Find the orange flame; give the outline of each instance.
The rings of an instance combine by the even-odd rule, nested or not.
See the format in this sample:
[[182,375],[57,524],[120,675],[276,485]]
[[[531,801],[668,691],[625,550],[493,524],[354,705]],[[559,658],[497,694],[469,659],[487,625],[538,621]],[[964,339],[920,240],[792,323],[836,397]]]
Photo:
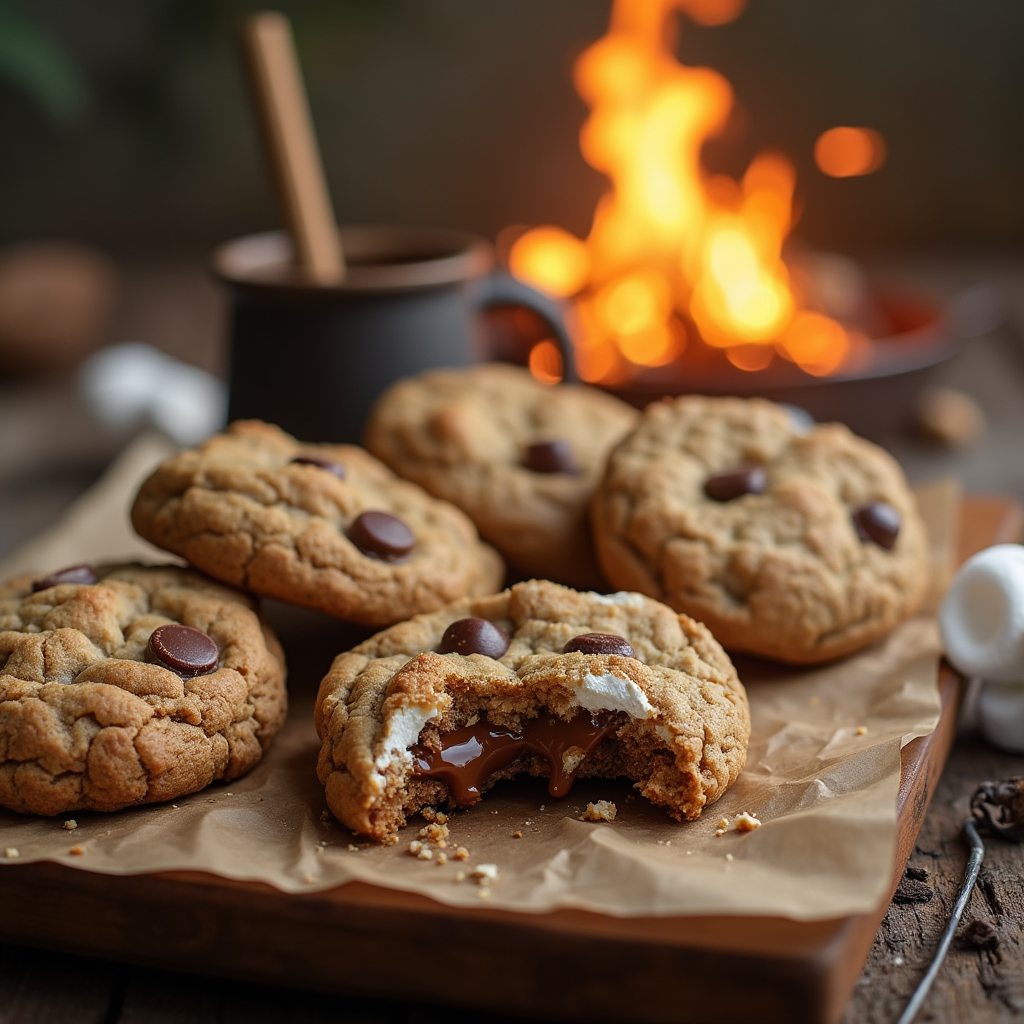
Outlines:
[[577,361],[582,379],[610,383],[632,375],[637,368],[662,366],[679,359],[692,330],[707,344],[725,350],[732,365],[751,371],[766,368],[777,352],[813,374],[832,373],[841,366],[849,346],[842,326],[816,313],[814,321],[804,321],[782,257],[782,245],[791,227],[795,174],[790,161],[776,154],[760,154],[739,181],[707,174],[699,158],[704,141],[723,130],[734,102],[727,79],[711,69],[685,66],[674,58],[672,36],[679,9],[701,24],[719,24],[739,14],[744,0],[615,0],[609,32],[581,54],[574,68],[575,86],[592,111],[579,136],[584,159],[611,180],[611,187],[598,204],[588,238],[580,240],[558,227],[538,227],[523,234],[511,248],[509,263],[514,275],[560,296],[573,297],[580,333]]

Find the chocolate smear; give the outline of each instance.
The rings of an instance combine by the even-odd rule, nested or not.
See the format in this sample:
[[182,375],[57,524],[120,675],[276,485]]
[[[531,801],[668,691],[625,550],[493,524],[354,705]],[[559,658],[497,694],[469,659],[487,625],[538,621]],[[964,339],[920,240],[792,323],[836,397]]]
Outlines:
[[[526,721],[519,732],[482,720],[471,726],[466,726],[440,735],[441,750],[435,750],[423,744],[411,746],[415,774],[434,777],[446,782],[458,806],[471,806],[481,799],[480,787],[490,775],[506,767],[523,755],[532,752],[547,758],[550,768],[548,791],[552,797],[561,797],[567,794],[583,761],[604,737],[613,732],[622,720],[621,714],[607,711],[598,713],[580,712],[568,721],[546,714]],[[566,761],[562,756],[572,748],[580,752]]]
[[369,511],[359,515],[349,528],[348,537],[356,547],[366,555],[391,563],[397,562],[406,558],[414,547],[415,537],[407,525],[400,519],[387,513],[376,511]]
[[559,438],[529,445],[526,450],[524,465],[534,472],[546,474],[562,474],[575,475],[580,471],[568,442]]
[[210,673],[218,666],[219,652],[215,642],[204,632],[194,627],[180,624],[169,624],[156,628],[151,635],[147,649],[147,660],[156,661],[182,676],[191,677]]
[[707,497],[718,502],[726,502],[747,494],[760,494],[765,491],[767,484],[766,475],[763,467],[756,465],[746,465],[714,475],[705,482],[704,490]]
[[563,646],[562,653],[580,652],[585,654],[608,655],[618,655],[632,658],[636,657],[635,651],[625,639],[618,635],[602,633],[586,633],[578,636],[570,640]]
[[335,461],[311,454],[297,456],[291,460],[292,464],[308,465],[323,469],[331,473],[340,479],[345,479],[346,475],[345,467],[341,464]]
[[461,655],[480,654],[495,659],[501,658],[509,648],[510,638],[500,627],[488,620],[476,617],[469,617],[455,621],[444,631],[437,653],[443,654],[456,653]]
[[78,565],[61,570],[34,580],[31,585],[33,593],[41,591],[62,584],[94,585],[98,582],[98,578],[93,568],[88,565]]
[[881,501],[875,501],[858,508],[852,514],[853,524],[862,542],[872,542],[887,550],[892,550],[896,542],[901,524],[900,514],[893,506]]

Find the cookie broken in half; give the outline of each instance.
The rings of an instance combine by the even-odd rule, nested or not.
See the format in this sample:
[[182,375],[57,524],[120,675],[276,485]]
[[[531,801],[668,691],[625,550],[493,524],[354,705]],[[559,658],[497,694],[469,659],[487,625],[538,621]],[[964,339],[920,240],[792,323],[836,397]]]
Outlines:
[[318,769],[331,811],[350,829],[389,842],[410,816],[429,806],[470,806],[498,781],[522,773],[547,778],[551,796],[565,796],[577,776],[628,777],[642,795],[678,820],[694,819],[735,781],[745,762],[750,723],[746,694],[727,655],[704,626],[641,594],[585,594],[546,581],[529,581],[491,597],[463,601],[392,627],[337,658],[320,686],[315,719],[322,743]]

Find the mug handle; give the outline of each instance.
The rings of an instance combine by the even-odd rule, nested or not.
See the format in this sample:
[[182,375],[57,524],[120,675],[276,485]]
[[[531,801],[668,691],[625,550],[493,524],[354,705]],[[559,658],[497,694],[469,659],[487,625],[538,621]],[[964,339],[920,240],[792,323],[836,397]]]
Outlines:
[[494,271],[479,280],[474,297],[475,304],[479,310],[498,305],[523,306],[535,312],[548,325],[562,358],[564,382],[575,382],[579,381],[574,358],[573,339],[569,324],[567,304],[520,281],[506,271]]

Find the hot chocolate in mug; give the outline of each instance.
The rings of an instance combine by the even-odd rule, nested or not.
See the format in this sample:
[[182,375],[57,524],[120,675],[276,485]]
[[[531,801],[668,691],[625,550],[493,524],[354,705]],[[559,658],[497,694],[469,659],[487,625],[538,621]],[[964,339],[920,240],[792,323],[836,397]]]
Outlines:
[[340,228],[348,271],[343,282],[328,285],[312,282],[293,266],[290,238],[282,232],[254,235],[225,244],[213,253],[213,271],[232,293],[229,387],[229,418],[258,418],[273,422],[303,440],[360,443],[366,416],[375,400],[393,381],[436,367],[461,367],[486,359],[479,314],[491,305],[527,306],[546,321],[561,352],[565,379],[575,379],[570,338],[561,303],[496,269],[492,246],[477,236],[450,229],[372,226]]

